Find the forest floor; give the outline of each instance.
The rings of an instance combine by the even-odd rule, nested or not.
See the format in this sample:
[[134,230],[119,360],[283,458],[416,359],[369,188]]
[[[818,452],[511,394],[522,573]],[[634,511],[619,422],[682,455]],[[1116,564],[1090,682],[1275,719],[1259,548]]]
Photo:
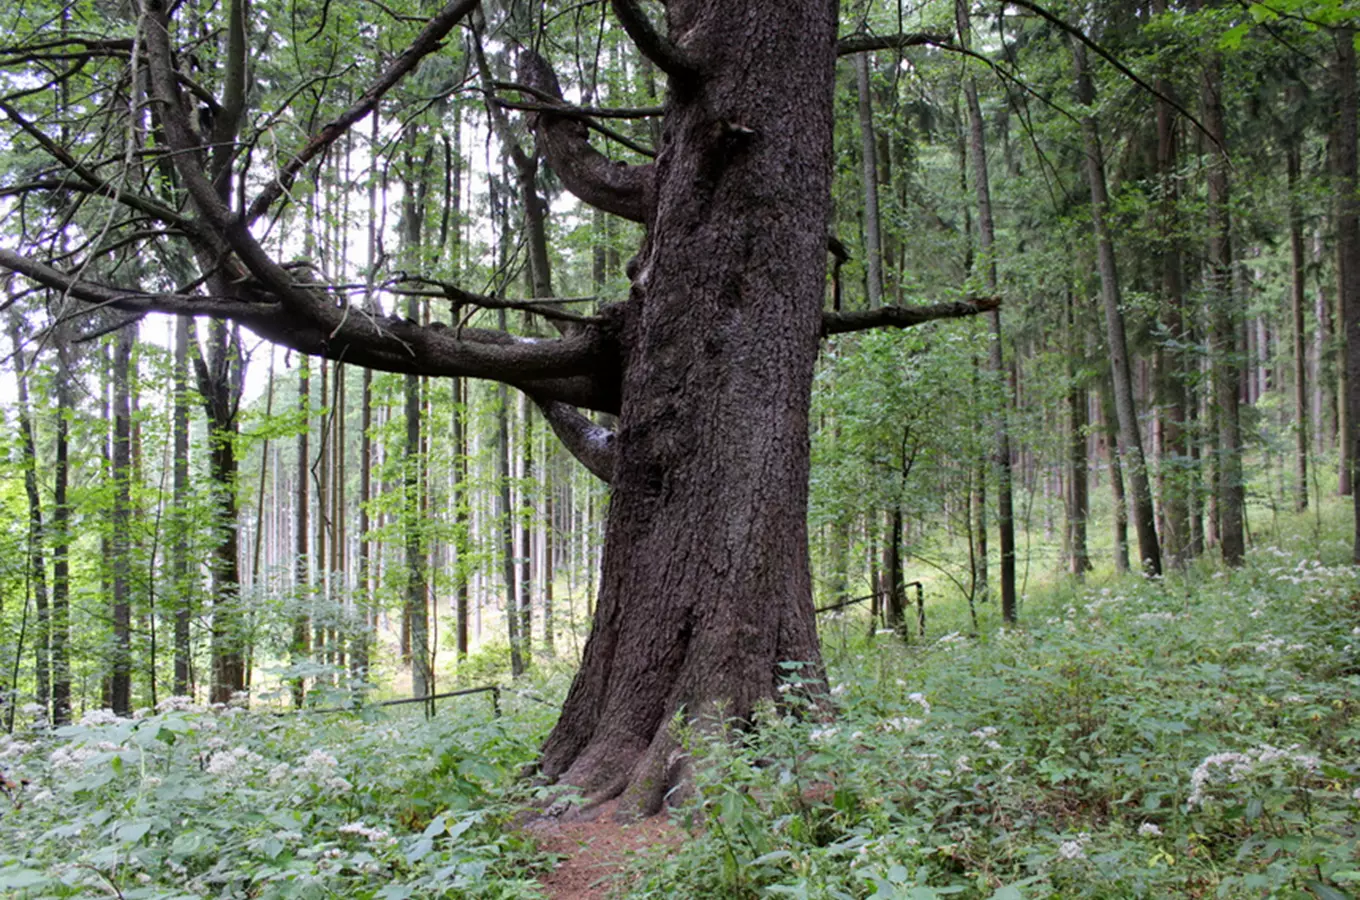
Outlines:
[[565,819],[540,819],[525,826],[540,850],[557,858],[551,871],[539,881],[550,900],[604,900],[614,892],[626,888],[627,875],[638,865],[640,857],[674,849],[684,840],[685,834],[662,815],[623,825],[614,820],[616,802],[611,801],[589,812],[585,818]]

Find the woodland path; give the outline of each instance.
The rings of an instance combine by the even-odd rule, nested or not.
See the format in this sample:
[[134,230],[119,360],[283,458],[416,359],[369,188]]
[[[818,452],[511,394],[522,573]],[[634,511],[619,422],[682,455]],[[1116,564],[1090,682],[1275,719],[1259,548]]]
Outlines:
[[618,824],[613,817],[615,803],[611,802],[591,811],[588,817],[559,820],[539,820],[525,827],[535,838],[541,850],[565,857],[540,882],[551,900],[604,900],[621,885],[620,879],[641,855],[657,848],[673,848],[685,838],[684,832],[661,815],[628,824]]

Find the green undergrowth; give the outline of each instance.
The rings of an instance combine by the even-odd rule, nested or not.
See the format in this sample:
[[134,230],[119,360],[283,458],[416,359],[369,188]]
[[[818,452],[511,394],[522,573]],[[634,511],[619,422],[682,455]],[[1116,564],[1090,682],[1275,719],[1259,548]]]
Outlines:
[[131,719],[117,719],[105,710],[85,714],[81,723],[48,734],[30,732],[0,739],[0,769],[19,785],[7,803],[0,797],[0,898],[119,897],[128,900],[183,898],[512,898],[541,896],[536,881],[546,860],[507,822],[525,805],[520,769],[531,760],[552,718],[563,683],[560,673],[523,690],[502,692],[503,716],[495,718],[487,695],[441,701],[436,717],[427,721],[414,706],[342,714],[276,713],[228,708],[202,709],[176,697]]
[[[1025,898],[1312,897],[1327,900],[1360,896],[1360,587],[1341,540],[1310,538],[1257,544],[1241,571],[1220,574],[1205,564],[1184,576],[1055,582],[1025,599],[1020,628],[994,628],[995,609],[982,608],[982,634],[968,635],[966,609],[930,608],[932,635],[907,645],[858,623],[825,623],[834,719],[806,707],[797,683],[809,674],[791,661],[782,706],[762,711],[758,728],[684,737],[697,774],[695,799],[674,815],[690,836],[678,849],[660,849],[620,880],[620,896],[635,898]],[[541,664],[534,677],[503,693],[499,718],[484,694],[445,702],[428,722],[412,706],[337,715],[193,708],[176,699],[127,721],[92,712],[80,724],[48,734],[26,724],[0,743],[0,770],[21,785],[0,801],[0,896],[20,898],[541,898],[537,880],[551,863],[511,821],[530,796],[519,774],[550,727],[570,672]]]
[[907,646],[881,635],[829,654],[837,716],[832,724],[788,711],[766,711],[759,729],[732,739],[691,740],[700,777],[698,806],[684,814],[695,836],[675,857],[653,860],[631,897],[957,898],[1313,897],[1336,900],[1360,893],[1360,590],[1353,567],[1339,564],[1347,547],[1300,541],[1297,546],[1257,546],[1243,570],[1227,574],[1203,570],[1155,581],[1131,577],[1098,585],[1059,584],[1026,604],[1024,626],[970,637],[958,632]]

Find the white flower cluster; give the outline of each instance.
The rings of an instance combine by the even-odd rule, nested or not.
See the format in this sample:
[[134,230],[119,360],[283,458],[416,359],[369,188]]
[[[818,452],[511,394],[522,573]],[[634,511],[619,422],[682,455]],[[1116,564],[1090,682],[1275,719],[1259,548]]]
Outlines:
[[1072,861],[1086,858],[1086,847],[1091,840],[1091,834],[1082,831],[1076,839],[1061,842],[1058,849],[1058,855],[1060,859]]
[[1149,612],[1138,615],[1135,620],[1138,624],[1167,623],[1174,622],[1178,617],[1176,613],[1169,612]]
[[195,703],[192,697],[178,695],[174,695],[161,700],[155,707],[155,711],[160,714],[171,712],[201,713],[205,711],[204,707]]
[[970,640],[960,632],[956,631],[940,637],[935,643],[937,647],[944,647],[956,644],[966,644]]
[[1291,768],[1307,773],[1314,773],[1320,768],[1320,761],[1316,756],[1297,752],[1300,746],[1296,744],[1284,749],[1265,744],[1242,753],[1228,752],[1207,756],[1191,773],[1191,792],[1186,801],[1191,808],[1203,804],[1206,798],[1206,789],[1216,782],[1229,783],[1240,781],[1257,770],[1278,763],[1283,763]]
[[106,741],[91,745],[85,744],[72,744],[59,747],[48,757],[53,770],[74,773],[81,771],[103,754],[128,752],[128,748]]
[[930,714],[932,708],[923,693],[917,692],[909,693],[906,699],[919,705],[925,714]]
[[813,729],[809,734],[809,741],[816,743],[821,743],[829,741],[835,737],[838,733],[839,729],[833,726]]
[[205,771],[209,774],[229,782],[239,782],[250,776],[263,759],[260,755],[244,747],[237,747],[230,750],[220,750],[214,753],[205,767]]
[[0,760],[7,759],[17,759],[27,754],[33,749],[34,745],[23,741],[5,737],[7,738],[0,738]]
[[384,829],[367,827],[362,821],[359,821],[340,826],[338,831],[343,834],[350,834],[362,837],[370,843],[381,844],[389,846],[397,844],[397,839]]
[[880,726],[884,731],[891,732],[909,732],[914,730],[925,724],[923,719],[902,716],[904,717],[895,717],[883,720]]
[[[338,761],[333,755],[320,750],[313,750],[292,769],[292,774],[308,780],[325,791],[336,793],[345,793],[352,790],[352,784],[337,773]],[[271,770],[271,780],[274,774]]]
[[84,727],[94,727],[117,724],[126,720],[118,716],[110,709],[87,710],[82,716],[78,724]]
[[986,748],[993,751],[999,751],[1003,749],[1001,744],[993,738],[999,732],[998,728],[991,726],[987,726],[975,730],[970,733],[971,736],[982,741]]
[[1140,837],[1160,837],[1163,833],[1161,828],[1154,823],[1148,822],[1144,822],[1139,827],[1137,832]]

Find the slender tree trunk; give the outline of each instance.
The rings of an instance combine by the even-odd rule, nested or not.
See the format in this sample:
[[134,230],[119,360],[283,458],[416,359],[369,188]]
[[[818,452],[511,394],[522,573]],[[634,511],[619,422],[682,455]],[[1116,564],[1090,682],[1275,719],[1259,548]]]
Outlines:
[[1088,391],[1079,383],[1076,366],[1078,360],[1074,295],[1069,291],[1067,295],[1066,322],[1067,326],[1068,394],[1068,444],[1067,543],[1069,554],[1069,571],[1080,580],[1091,567],[1087,544],[1087,523],[1089,516],[1089,499],[1087,462],[1088,420]]
[[520,618],[519,633],[524,650],[526,665],[532,658],[532,609],[533,557],[532,540],[533,520],[535,516],[533,483],[534,473],[532,410],[526,397],[522,397],[520,403],[522,467],[519,494],[520,505],[519,522],[519,562],[517,598],[517,607]]
[[136,336],[135,323],[122,327],[116,337],[113,366],[113,424],[112,473],[114,488],[114,506],[111,518],[112,534],[112,622],[113,636],[110,684],[110,706],[117,716],[130,716],[132,711],[131,694],[131,590],[132,545],[131,540],[131,390],[131,358]]
[[863,216],[865,244],[867,299],[870,309],[881,307],[883,288],[881,225],[879,206],[878,173],[870,84],[870,54],[862,53],[855,56],[859,124],[861,139],[861,177],[865,202]]
[[1341,292],[1341,323],[1345,341],[1344,364],[1346,388],[1339,405],[1346,410],[1346,427],[1341,433],[1341,445],[1345,447],[1356,514],[1353,560],[1360,564],[1360,491],[1354,491],[1360,454],[1360,380],[1360,177],[1357,172],[1357,76],[1353,26],[1338,27],[1335,35],[1338,139],[1334,150],[1337,181],[1337,259]]
[[[1096,241],[1102,303],[1105,315],[1107,346],[1110,357],[1114,402],[1120,433],[1119,449],[1132,492],[1134,525],[1138,539],[1141,570],[1150,575],[1161,575],[1161,553],[1156,528],[1156,520],[1136,409],[1113,244],[1106,222],[1109,205],[1098,126],[1093,115],[1083,117],[1087,171],[1092,203],[1091,214]],[[1094,102],[1094,89],[1087,70],[1084,45],[1074,39],[1072,44],[1079,102],[1089,108]]]
[[510,460],[509,411],[510,400],[508,390],[503,384],[497,387],[499,403],[496,433],[498,472],[498,501],[496,519],[500,526],[501,550],[507,632],[511,653],[512,677],[520,677],[526,669],[515,587],[515,563],[510,480],[512,476]]
[[[1164,337],[1156,349],[1155,368],[1158,421],[1161,427],[1159,485],[1163,511],[1161,539],[1169,562],[1175,568],[1184,569],[1193,556],[1191,526],[1192,471],[1188,470],[1190,433],[1186,382],[1187,372],[1185,309],[1182,257],[1178,232],[1179,200],[1177,168],[1176,113],[1167,100],[1156,99],[1157,141],[1157,164],[1161,199],[1156,209],[1161,275],[1161,300],[1159,316]],[[1174,89],[1169,78],[1159,73],[1156,86],[1162,97],[1171,97]],[[1156,0],[1153,7],[1156,14],[1165,13],[1166,0]]]
[[1304,321],[1306,270],[1301,199],[1298,192],[1301,173],[1301,148],[1296,140],[1291,140],[1287,150],[1291,262],[1291,304],[1295,424],[1294,509],[1300,513],[1308,508],[1308,459],[1310,426],[1309,417],[1306,338]]
[[1113,505],[1114,558],[1116,572],[1123,574],[1129,571],[1130,562],[1127,530],[1128,522],[1128,508],[1119,448],[1119,437],[1112,396],[1113,390],[1107,377],[1106,387],[1101,392],[1101,410],[1108,455]]
[[69,724],[71,716],[70,621],[70,579],[71,505],[69,499],[70,465],[70,420],[74,411],[71,383],[73,375],[69,369],[65,350],[58,348],[57,355],[56,411],[53,514],[52,523],[53,572],[51,620],[52,703],[53,723],[57,725]]
[[[289,658],[294,666],[304,665],[311,657],[311,617],[309,613],[313,602],[311,577],[310,532],[310,459],[311,401],[310,359],[305,354],[299,358],[298,379],[298,414],[303,426],[297,437],[295,504],[294,610]],[[292,693],[294,705],[299,708],[303,705],[306,689],[305,677],[297,676],[292,680]]]
[[1238,567],[1244,560],[1244,488],[1242,468],[1242,447],[1239,410],[1239,387],[1242,365],[1238,352],[1237,319],[1234,314],[1232,294],[1232,263],[1230,237],[1228,163],[1225,152],[1226,134],[1222,101],[1222,61],[1215,52],[1206,59],[1201,78],[1201,99],[1203,123],[1215,145],[1209,148],[1207,205],[1209,232],[1207,252],[1215,411],[1218,425],[1217,470],[1217,522],[1219,543],[1225,564]]
[[469,557],[470,551],[470,524],[468,488],[468,450],[464,424],[467,404],[467,388],[464,379],[454,379],[452,388],[454,401],[452,422],[453,486],[450,499],[454,512],[454,524],[453,540],[455,552],[455,609],[456,649],[459,660],[467,657],[469,650],[469,583],[471,574]]
[[37,445],[29,393],[29,370],[36,361],[36,352],[25,365],[22,336],[18,316],[12,309],[9,330],[12,343],[17,392],[19,436],[23,464],[24,484],[28,507],[27,559],[26,565],[36,608],[36,619],[33,635],[36,700],[43,709],[43,720],[52,721],[52,706],[51,611],[49,604],[44,548],[47,537],[38,482]]
[[[1007,420],[1012,394],[1007,379],[1003,355],[1000,310],[996,308],[987,314],[992,337],[989,348],[989,372],[996,381],[1000,402],[993,419],[995,446],[993,464],[997,480],[997,513],[1000,550],[1001,606],[1004,622],[1015,622],[1017,618],[1015,574],[1015,545],[1010,440]],[[964,90],[969,112],[970,130],[970,153],[979,212],[978,247],[988,292],[994,295],[998,289],[994,228],[987,162],[984,125],[975,80],[969,77],[964,80]],[[966,49],[971,39],[968,0],[956,0],[956,18],[961,42]]]
[[183,316],[176,319],[173,380],[172,437],[172,504],[174,508],[174,531],[171,549],[171,570],[174,630],[173,693],[178,696],[189,696],[192,689],[192,662],[191,629],[194,591],[190,576],[192,531],[189,513],[189,438],[190,410],[189,387],[189,343],[190,318]]

